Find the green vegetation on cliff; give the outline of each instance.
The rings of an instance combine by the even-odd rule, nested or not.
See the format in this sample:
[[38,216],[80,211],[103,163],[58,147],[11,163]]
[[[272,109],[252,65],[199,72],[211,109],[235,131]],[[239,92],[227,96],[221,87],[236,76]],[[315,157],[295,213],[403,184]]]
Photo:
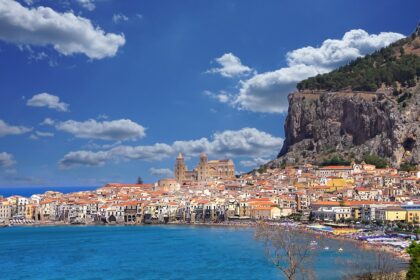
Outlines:
[[407,273],[406,278],[408,280],[416,280],[420,279],[420,243],[416,242],[412,242],[407,250],[411,258],[410,260],[409,269]]
[[388,163],[386,159],[377,155],[373,154],[365,154],[363,157],[363,161],[368,164],[375,165],[376,168],[386,168],[388,165]]
[[[387,86],[392,86],[396,87],[396,82],[405,87],[410,87],[415,86],[417,77],[420,77],[420,57],[416,55],[420,48],[420,41],[418,37],[413,36],[402,40],[391,45],[363,58],[359,58],[340,68],[329,73],[315,76],[300,82],[296,87],[300,90],[320,90],[337,91],[345,89],[351,89],[354,91],[375,91],[384,84]],[[405,52],[406,46],[409,46],[410,53]]]
[[349,159],[344,158],[340,155],[336,154],[330,157],[322,162],[321,162],[320,166],[339,165],[350,165],[353,160],[359,164],[362,160],[363,161],[368,164],[375,165],[376,168],[385,168],[389,165],[386,159],[375,154],[364,154],[361,160],[356,158],[352,157]]
[[324,161],[319,165],[323,166],[340,165],[350,165],[351,162],[345,159],[338,155],[335,155]]
[[418,168],[415,166],[417,165],[408,163],[404,163],[400,165],[400,170],[403,171],[409,172],[414,171]]

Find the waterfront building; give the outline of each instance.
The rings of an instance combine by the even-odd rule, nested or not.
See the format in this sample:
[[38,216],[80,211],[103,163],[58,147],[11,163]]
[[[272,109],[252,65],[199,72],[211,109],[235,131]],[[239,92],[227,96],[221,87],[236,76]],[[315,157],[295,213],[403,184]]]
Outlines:
[[[140,223],[142,220],[143,216],[141,203],[136,201],[126,201],[118,204],[117,207],[119,207],[119,209],[123,210],[123,217],[124,223]],[[117,210],[116,215],[117,221],[121,222],[120,212],[118,211]]]
[[406,217],[407,211],[402,208],[398,206],[394,206],[392,207],[388,207],[380,209],[376,212],[377,216],[376,215],[376,220],[386,222],[395,222],[402,221],[400,222],[406,221]]
[[312,208],[312,215],[314,219],[326,221],[344,221],[352,218],[352,209],[348,206],[344,206],[344,204],[336,201],[322,201],[311,204]]
[[12,208],[8,200],[0,200],[0,223],[7,223],[12,217]]
[[11,213],[12,217],[24,218],[26,214],[26,205],[29,204],[29,199],[21,196],[16,195],[8,198],[8,200],[12,208],[11,209]]
[[420,209],[407,209],[406,212],[407,212],[406,217],[406,222],[410,224],[419,224],[420,222]]
[[25,219],[28,220],[35,220],[36,218],[36,213],[37,205],[35,204],[28,204],[27,206],[26,204]]
[[50,199],[46,199],[40,202],[40,210],[39,212],[40,220],[57,220],[58,218],[59,206],[57,208],[58,202],[57,200]]
[[401,205],[401,208],[405,209],[407,213],[406,218],[406,222],[410,224],[419,224],[420,222],[420,204],[411,202],[408,203],[403,205]]

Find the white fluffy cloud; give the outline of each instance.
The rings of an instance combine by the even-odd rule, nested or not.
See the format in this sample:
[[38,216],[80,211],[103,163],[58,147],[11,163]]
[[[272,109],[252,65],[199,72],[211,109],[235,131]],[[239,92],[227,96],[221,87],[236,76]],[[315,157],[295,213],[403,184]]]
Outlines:
[[36,131],[35,134],[40,137],[53,137],[54,135],[54,133],[48,132],[46,132]]
[[119,14],[114,14],[112,18],[113,22],[116,24],[124,21],[128,21],[130,19],[127,16],[121,13],[117,13]]
[[198,140],[182,141],[175,141],[172,146],[175,151],[185,153],[183,154],[194,156],[198,155],[203,152],[212,155],[222,157],[236,157],[245,156],[252,157],[271,156],[276,154],[283,144],[283,139],[281,138],[275,137],[265,132],[257,130],[256,128],[245,128],[238,130],[228,130],[215,133],[210,140],[206,138],[202,138]]
[[79,166],[100,166],[109,161],[113,161],[114,162],[122,160],[142,160],[151,161],[160,160],[165,158],[172,154],[172,148],[165,144],[156,144],[152,146],[118,146],[106,151],[99,151],[95,152],[82,150],[83,151],[74,151],[67,154],[60,160],[59,165],[61,168],[66,169]]
[[56,123],[52,121],[48,120],[48,122],[54,125],[57,130],[66,132],[71,134],[78,138],[106,140],[116,141],[133,140],[141,138],[145,136],[145,128],[142,126],[128,119],[124,119],[109,121],[99,121],[92,119],[82,122],[71,120]]
[[161,160],[168,157],[172,154],[172,149],[168,144],[158,143],[150,146],[118,146],[110,150],[110,155],[114,158],[126,160],[139,160],[154,161]]
[[19,135],[24,134],[31,131],[32,129],[32,128],[21,126],[16,126],[10,125],[4,121],[2,120],[0,120],[0,137],[6,136],[9,135]]
[[39,124],[42,125],[54,125],[55,123],[56,122],[52,119],[50,118],[46,118]]
[[232,97],[229,103],[237,108],[255,112],[272,113],[282,113],[287,111],[288,106],[287,95],[296,89],[296,84],[302,80],[319,74],[326,73],[355,59],[371,53],[376,50],[386,46],[404,37],[404,35],[390,32],[385,32],[378,34],[368,34],[365,30],[358,29],[347,32],[341,39],[328,39],[323,42],[320,47],[305,47],[287,53],[286,57],[288,66],[279,69],[263,73],[257,74],[250,78],[239,83],[239,91],[236,95]]
[[109,156],[107,151],[91,152],[93,151],[85,151],[81,150],[83,151],[77,151],[71,152],[65,155],[61,161],[59,162],[59,166],[62,168],[68,168],[78,166],[99,166],[105,164],[108,159],[109,161]]
[[197,140],[181,141],[176,141],[170,145],[161,143],[158,143],[151,146],[130,146],[122,145],[114,147],[108,150],[94,152],[84,150],[71,152],[65,155],[59,164],[62,168],[69,168],[77,166],[99,166],[104,164],[109,161],[130,160],[137,160],[158,161],[175,155],[180,152],[190,156],[196,156],[203,152],[207,153],[211,156],[224,157],[267,157],[274,156],[281,147],[284,140],[253,128],[244,128],[236,131],[229,130],[213,134],[212,139],[202,138]]
[[82,53],[92,59],[100,59],[114,56],[117,52],[118,48],[125,44],[125,39],[123,34],[106,33],[99,27],[93,25],[89,19],[78,16],[71,12],[59,13],[48,7],[41,6],[32,8],[22,6],[19,2],[12,0],[0,0],[0,39],[4,41],[21,45],[32,45],[43,46],[52,45],[55,50],[64,55],[70,55],[78,53]]
[[288,106],[287,95],[293,91],[294,91],[298,82],[306,78],[327,72],[325,69],[319,69],[315,66],[301,65],[296,65],[294,66],[286,67],[275,71],[258,74],[251,78],[245,81],[241,81],[239,85],[240,86],[239,93],[231,100],[231,104],[238,108],[255,112],[270,113],[282,113],[287,111]]
[[63,102],[60,102],[60,98],[57,96],[47,93],[43,93],[37,94],[27,101],[27,106],[36,107],[46,107],[62,112],[67,112],[70,105]]
[[254,168],[262,165],[270,161],[271,160],[267,159],[257,157],[249,160],[243,160],[239,162],[240,165],[247,168]]
[[30,139],[34,140],[38,140],[39,138],[48,137],[53,137],[54,135],[54,133],[49,132],[35,131],[34,133],[30,135]]
[[215,93],[207,90],[203,92],[204,95],[209,97],[210,98],[214,99],[220,102],[221,103],[226,103],[230,102],[231,97],[228,92],[222,91],[218,92],[220,93]]
[[235,77],[244,75],[252,73],[253,71],[251,68],[242,64],[240,59],[233,54],[231,53],[227,53],[216,59],[214,60],[221,66],[217,68],[213,68],[207,71],[207,73],[217,73],[225,77]]
[[90,11],[93,11],[96,7],[96,6],[93,0],[77,0],[77,1],[79,4],[80,5],[84,8]]
[[171,169],[163,168],[150,168],[149,171],[151,175],[159,177],[173,177],[174,175],[173,171]]
[[342,39],[328,39],[323,42],[321,46],[316,48],[311,46],[298,49],[290,52],[286,55],[289,66],[300,65],[310,65],[319,68],[324,68],[328,70],[334,69],[346,63],[359,57],[367,55],[396,41],[405,37],[403,34],[388,32],[383,32],[379,34],[369,34],[365,31],[361,29],[356,29],[345,33]]
[[9,153],[4,152],[0,152],[0,168],[5,167],[10,167],[16,164],[16,160],[15,162],[13,155]]

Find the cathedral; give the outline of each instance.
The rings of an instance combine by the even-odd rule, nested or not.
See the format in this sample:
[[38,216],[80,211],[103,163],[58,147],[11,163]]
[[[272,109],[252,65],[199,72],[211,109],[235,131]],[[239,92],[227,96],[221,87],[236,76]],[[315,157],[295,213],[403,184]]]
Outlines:
[[227,179],[234,178],[235,174],[235,167],[233,161],[229,159],[225,160],[208,160],[207,155],[205,154],[201,154],[199,163],[195,169],[189,171],[185,164],[184,159],[181,152],[176,159],[175,170],[175,176],[178,182],[181,184],[188,181],[206,181],[210,179]]

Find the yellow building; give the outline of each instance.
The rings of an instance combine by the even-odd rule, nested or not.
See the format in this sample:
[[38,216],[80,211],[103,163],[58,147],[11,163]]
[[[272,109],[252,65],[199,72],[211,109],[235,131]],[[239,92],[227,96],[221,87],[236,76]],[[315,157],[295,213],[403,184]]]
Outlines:
[[26,207],[25,212],[25,219],[28,220],[34,220],[35,218],[36,209],[36,205],[30,204],[29,203]]
[[407,210],[406,219],[407,223],[414,224],[419,224],[420,222],[420,210]]
[[387,222],[391,222],[406,221],[406,217],[407,211],[404,209],[400,207],[386,207],[388,208],[380,209],[379,212],[379,220],[385,221]]
[[361,213],[360,208],[359,206],[352,206],[351,209],[351,215],[353,220],[358,221],[359,221],[361,217]]
[[326,179],[326,186],[328,186],[330,191],[333,191],[340,190],[346,187],[350,186],[354,184],[354,180],[351,178],[346,178],[348,179],[336,177],[331,177]]

